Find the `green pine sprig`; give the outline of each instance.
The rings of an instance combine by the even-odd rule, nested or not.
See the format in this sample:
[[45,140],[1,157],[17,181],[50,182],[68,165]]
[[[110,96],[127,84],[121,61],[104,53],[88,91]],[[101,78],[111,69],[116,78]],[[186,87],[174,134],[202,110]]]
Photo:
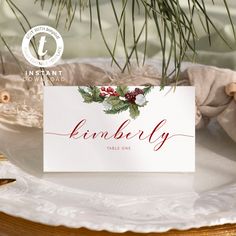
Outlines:
[[100,96],[99,97],[100,92],[98,88],[95,86],[91,86],[87,88],[87,92],[84,88],[80,87],[78,87],[78,90],[81,95],[83,98],[85,103],[99,102],[100,103],[104,101],[104,98]]
[[[204,0],[187,0],[187,9],[181,5],[181,0],[123,0],[121,1],[107,0],[108,4],[106,10],[110,8],[110,10],[113,14],[113,19],[115,23],[116,33],[111,41],[111,34],[107,35],[103,23],[103,16],[102,1],[96,0],[35,0],[35,4],[38,4],[39,8],[48,11],[48,15],[55,14],[55,27],[64,22],[66,28],[70,30],[76,14],[79,14],[81,22],[83,19],[83,14],[87,14],[90,22],[89,33],[92,38],[92,33],[95,29],[94,24],[97,26],[106,48],[111,57],[111,62],[116,64],[119,69],[123,72],[130,69],[132,59],[134,58],[139,66],[141,61],[145,62],[147,56],[149,30],[150,21],[154,23],[156,31],[156,40],[160,45],[162,60],[162,77],[161,86],[164,87],[170,77],[178,82],[182,61],[187,59],[194,62],[197,52],[197,42],[199,38],[196,25],[194,18],[199,18],[202,29],[205,31],[208,37],[209,47],[212,43],[211,35],[214,33],[218,35],[225,44],[231,47],[219,29],[209,15],[209,9]],[[16,17],[16,19],[24,32],[28,31],[30,27],[29,21],[24,13],[24,10],[19,8],[12,0],[3,0],[7,3]],[[236,33],[227,0],[222,0],[235,38],[236,40]],[[122,43],[125,64],[121,66],[117,58],[117,53],[118,42]],[[169,71],[172,59],[174,63],[174,69]],[[130,32],[126,29],[128,24],[131,24]],[[140,13],[144,13],[142,21],[140,19]],[[126,37],[129,33],[133,42],[130,42],[130,37]],[[215,1],[213,0],[208,3],[214,5]],[[141,52],[143,53],[143,58],[140,58]],[[143,47],[140,47],[141,39]],[[188,52],[192,52],[192,57]],[[139,16],[139,22],[136,21]],[[1,38],[5,38],[3,34]]]
[[146,95],[151,92],[151,91],[154,86],[145,86],[143,90],[144,91],[144,95]]
[[125,97],[125,95],[128,91],[128,86],[122,85],[124,86],[117,86],[116,92],[117,91],[120,95],[121,97]]
[[104,110],[105,113],[108,114],[118,114],[129,109],[130,106],[131,105],[126,102],[123,102],[123,103],[113,106],[112,107],[112,108],[108,110]]

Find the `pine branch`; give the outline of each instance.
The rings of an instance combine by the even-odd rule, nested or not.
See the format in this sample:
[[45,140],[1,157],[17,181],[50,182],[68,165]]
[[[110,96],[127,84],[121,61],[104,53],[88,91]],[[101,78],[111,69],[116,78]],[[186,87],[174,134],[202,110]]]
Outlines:
[[[173,77],[177,82],[179,77],[182,62],[186,57],[187,51],[192,51],[193,57],[188,59],[194,61],[197,52],[196,47],[196,43],[198,37],[193,20],[196,14],[200,20],[202,28],[208,35],[209,46],[211,43],[211,35],[213,31],[219,36],[224,43],[230,47],[229,42],[225,39],[220,31],[209,16],[208,8],[203,0],[187,0],[189,8],[185,9],[181,6],[181,0],[122,0],[121,9],[118,9],[120,1],[110,0],[110,9],[114,16],[113,20],[116,22],[117,33],[114,38],[113,48],[107,38],[112,36],[107,36],[102,26],[103,16],[100,0],[80,0],[76,1],[72,0],[48,0],[49,5],[48,14],[55,13],[55,22],[57,26],[61,20],[63,15],[65,21],[65,25],[69,31],[74,20],[76,12],[79,10],[80,16],[82,21],[82,12],[88,9],[90,24],[89,30],[91,38],[92,36],[94,17],[96,17],[97,24],[105,46],[110,55],[112,60],[120,70],[124,71],[130,67],[130,60],[134,57],[139,65],[140,57],[139,50],[143,50],[143,64],[145,61],[148,45],[148,34],[149,36],[148,25],[151,21],[155,24],[157,41],[160,42],[162,58],[162,78],[161,85],[164,86],[167,84],[167,77]],[[25,25],[23,25],[21,19],[17,16],[16,11],[20,14],[26,22],[26,26],[29,27],[29,21],[26,17],[21,9],[11,0],[5,0],[10,6],[13,13],[16,14],[16,18],[25,32],[26,30]],[[120,40],[124,49],[125,65],[121,67],[115,55],[118,44]],[[236,40],[236,34],[227,0],[223,0],[226,12],[228,16],[232,29],[234,35]],[[141,29],[137,30],[136,15],[144,11],[143,23]],[[132,29],[131,35],[133,39],[133,46],[128,42],[126,25],[131,23]],[[39,7],[45,10],[45,0],[35,0],[35,4],[40,3]],[[174,70],[169,73],[168,70],[172,59],[174,62]],[[140,42],[144,37],[144,49],[138,48]],[[97,12],[97,16],[93,16],[93,6]],[[131,9],[131,18],[128,17],[129,9]],[[214,1],[211,2],[214,6]]]
[[144,95],[146,95],[151,91],[154,86],[147,86],[143,89]]
[[117,86],[117,89],[116,90],[121,97],[125,97],[125,95],[128,91],[128,86]]
[[93,102],[93,98],[91,94],[80,87],[78,87],[78,90],[84,100],[85,103],[92,103]]
[[[19,67],[22,73],[24,72],[24,70],[21,64],[21,63],[14,54],[9,46],[6,41],[0,33],[0,38],[6,47],[7,48],[14,59]],[[3,64],[3,60],[2,63],[2,67],[4,67]],[[2,61],[2,56],[1,59]]]
[[81,95],[83,98],[85,103],[99,102],[100,103],[104,101],[104,98],[100,96],[100,90],[95,86],[91,86],[87,87],[88,91],[87,91],[81,87],[78,87],[78,90]]
[[114,107],[111,108],[113,109],[105,110],[103,111],[107,114],[118,114],[124,111],[128,110],[129,106],[129,104],[127,103],[123,103],[121,104],[120,104]]

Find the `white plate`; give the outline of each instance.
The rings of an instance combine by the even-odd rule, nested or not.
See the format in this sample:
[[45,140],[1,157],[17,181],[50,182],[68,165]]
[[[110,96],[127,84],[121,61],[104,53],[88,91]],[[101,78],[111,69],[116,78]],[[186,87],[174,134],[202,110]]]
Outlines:
[[12,126],[0,126],[0,149],[14,165],[3,161],[0,166],[0,177],[16,177],[17,183],[0,188],[0,211],[34,221],[52,225],[64,225],[70,227],[85,227],[96,230],[106,230],[114,232],[134,231],[139,232],[162,232],[171,229],[188,229],[194,227],[208,226],[227,223],[236,223],[236,144],[213,122],[208,129],[198,132],[196,147],[197,169],[195,174],[138,174],[86,173],[64,173],[42,174],[42,130]]

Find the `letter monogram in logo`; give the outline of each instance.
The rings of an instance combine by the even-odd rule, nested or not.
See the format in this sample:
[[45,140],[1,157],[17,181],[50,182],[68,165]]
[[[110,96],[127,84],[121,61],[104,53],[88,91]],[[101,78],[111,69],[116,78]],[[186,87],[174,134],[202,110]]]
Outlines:
[[[49,67],[56,63],[61,57],[64,49],[64,43],[62,38],[59,32],[53,28],[49,26],[44,25],[40,25],[33,28],[28,31],[25,35],[22,42],[22,51],[25,58],[29,63],[37,67]],[[50,57],[50,55],[48,55],[48,50],[46,49],[47,43],[47,37],[51,37],[55,40],[56,44],[56,50],[54,54]],[[38,34],[43,34],[38,41],[35,40],[38,45],[37,46],[37,55],[38,57],[33,56],[30,50],[30,45],[32,38]]]
[[47,50],[44,52],[43,53],[44,45],[46,42],[46,36],[41,36],[39,43],[38,51],[38,55],[41,57],[45,56],[47,54]]

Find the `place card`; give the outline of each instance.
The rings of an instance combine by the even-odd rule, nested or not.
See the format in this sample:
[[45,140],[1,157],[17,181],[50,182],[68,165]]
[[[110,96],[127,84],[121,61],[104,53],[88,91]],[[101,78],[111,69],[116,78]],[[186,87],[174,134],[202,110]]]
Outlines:
[[195,168],[195,87],[182,86],[174,88],[168,86],[163,89],[157,86],[87,86],[80,87],[72,86],[53,86],[44,88],[44,172],[51,172],[193,172]]

